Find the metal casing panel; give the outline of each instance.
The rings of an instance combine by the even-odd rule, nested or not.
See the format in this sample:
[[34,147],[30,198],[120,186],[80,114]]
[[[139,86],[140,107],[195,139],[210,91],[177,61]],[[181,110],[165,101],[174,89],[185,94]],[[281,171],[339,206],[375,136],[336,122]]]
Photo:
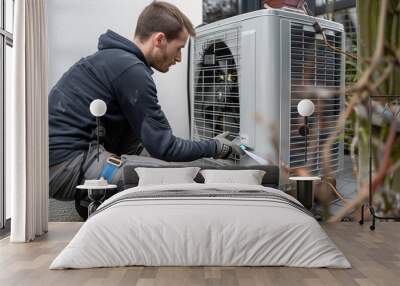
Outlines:
[[281,65],[280,61],[282,57],[280,34],[280,18],[272,14],[272,16],[255,18],[258,23],[256,24],[259,28],[257,43],[256,88],[256,111],[258,119],[256,123],[256,140],[255,149],[257,154],[265,158],[275,164],[279,164],[279,146],[273,143],[279,143],[282,139],[279,132],[280,128],[281,100]]
[[[210,31],[214,31],[220,29],[224,29],[224,26],[234,25],[238,25],[238,23],[251,19],[260,17],[264,18],[269,16],[276,17],[283,19],[293,20],[305,23],[311,24],[315,21],[315,17],[309,16],[298,12],[294,12],[289,9],[263,9],[255,11],[248,13],[239,15],[218,21],[196,28],[196,33],[201,34]],[[343,31],[343,25],[341,24],[324,19],[318,19],[318,21],[322,27],[332,29],[332,30]]]

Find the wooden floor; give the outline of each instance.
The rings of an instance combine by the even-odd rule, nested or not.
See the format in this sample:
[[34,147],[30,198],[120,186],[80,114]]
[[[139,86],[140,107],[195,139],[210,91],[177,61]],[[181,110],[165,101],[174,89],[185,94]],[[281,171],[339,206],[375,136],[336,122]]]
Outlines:
[[344,253],[354,267],[348,270],[334,269],[314,269],[279,267],[132,267],[77,270],[48,270],[49,265],[55,257],[66,245],[80,227],[82,223],[50,223],[48,234],[41,238],[29,244],[10,244],[8,237],[0,241],[0,286],[17,285],[66,285],[70,286],[93,285],[133,285],[142,286],[165,285],[169,286],[188,285],[247,285],[251,286],[272,285],[378,285],[386,286],[400,285],[400,223],[378,223],[377,228],[374,232],[369,230],[368,225],[360,226],[355,223],[340,223],[323,225],[323,227]]

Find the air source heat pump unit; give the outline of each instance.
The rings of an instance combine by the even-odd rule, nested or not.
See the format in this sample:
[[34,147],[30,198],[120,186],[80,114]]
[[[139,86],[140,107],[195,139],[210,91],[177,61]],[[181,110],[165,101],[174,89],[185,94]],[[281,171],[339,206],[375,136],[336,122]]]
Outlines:
[[[326,96],[327,92],[314,92],[316,87],[331,91],[337,91],[344,86],[344,56],[325,45],[322,35],[315,32],[313,25],[317,19],[332,47],[344,49],[344,33],[342,25],[334,22],[305,15],[296,10],[280,9],[264,9],[222,20],[214,23],[199,27],[191,48],[191,136],[193,140],[211,138],[225,131],[229,131],[243,143],[253,148],[256,154],[271,160],[274,164],[283,163],[289,166],[292,174],[297,169],[305,166],[315,175],[320,175],[322,167],[322,145],[334,130],[343,106],[343,96],[338,94]],[[304,123],[304,118],[298,114],[297,105],[301,99],[310,99],[315,104],[315,112],[308,120],[309,134],[307,138],[308,153],[305,161],[305,137],[298,132]],[[330,148],[329,160],[332,172],[337,172],[341,167],[343,156],[343,142],[338,140]],[[250,164],[242,159],[239,164]]]

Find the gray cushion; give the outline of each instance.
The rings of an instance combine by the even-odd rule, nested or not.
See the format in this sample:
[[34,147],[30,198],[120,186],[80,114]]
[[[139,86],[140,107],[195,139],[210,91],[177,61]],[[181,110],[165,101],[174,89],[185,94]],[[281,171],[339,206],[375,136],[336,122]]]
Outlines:
[[[261,165],[239,166],[235,165],[229,166],[203,166],[199,166],[202,170],[207,169],[235,170],[242,170],[249,169],[264,170],[266,173],[262,180],[262,185],[268,187],[278,188],[279,184],[279,170],[278,166],[274,165]],[[146,164],[140,164],[136,165],[129,165],[123,166],[123,171],[124,189],[138,186],[139,178],[135,170],[136,167],[163,168],[163,167],[172,168],[186,167],[188,166],[183,164],[181,165],[157,166],[146,166]],[[199,171],[194,180],[198,183],[204,183],[204,179]]]

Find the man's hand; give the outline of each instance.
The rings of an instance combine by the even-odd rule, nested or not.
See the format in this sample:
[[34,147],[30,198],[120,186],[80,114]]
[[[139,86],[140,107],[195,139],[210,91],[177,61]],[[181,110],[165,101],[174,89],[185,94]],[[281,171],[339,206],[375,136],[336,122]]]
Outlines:
[[215,139],[217,144],[217,151],[215,156],[213,157],[216,159],[225,159],[232,154],[234,154],[241,155],[243,152],[239,146],[226,138],[229,134],[229,132],[227,131],[214,137],[213,139]]

